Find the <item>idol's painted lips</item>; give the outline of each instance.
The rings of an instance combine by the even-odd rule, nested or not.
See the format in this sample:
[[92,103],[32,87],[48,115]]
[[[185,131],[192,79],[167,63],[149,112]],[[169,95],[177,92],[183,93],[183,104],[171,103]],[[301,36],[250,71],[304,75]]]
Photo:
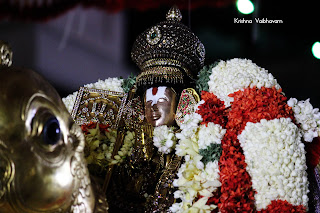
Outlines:
[[158,120],[160,117],[160,115],[153,113],[152,116],[152,120]]

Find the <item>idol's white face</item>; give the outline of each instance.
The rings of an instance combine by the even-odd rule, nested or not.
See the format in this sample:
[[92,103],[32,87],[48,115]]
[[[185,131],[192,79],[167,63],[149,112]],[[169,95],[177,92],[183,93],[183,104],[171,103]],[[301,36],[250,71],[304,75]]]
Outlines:
[[153,126],[157,126],[166,125],[171,126],[175,124],[175,113],[177,105],[176,97],[176,93],[171,88],[163,86],[159,86],[161,87],[152,87],[146,90],[144,101],[145,105],[145,114],[147,122]]

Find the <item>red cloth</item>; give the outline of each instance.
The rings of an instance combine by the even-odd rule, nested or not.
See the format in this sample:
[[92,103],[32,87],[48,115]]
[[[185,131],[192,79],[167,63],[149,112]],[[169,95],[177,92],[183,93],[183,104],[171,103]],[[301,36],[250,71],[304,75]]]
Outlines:
[[320,159],[320,139],[318,136],[317,138],[313,138],[315,139],[310,143],[311,142],[306,142],[305,145],[306,155],[306,159],[308,167],[309,167],[313,170],[319,163]]
[[202,7],[223,7],[235,3],[235,0],[66,0],[52,0],[52,3],[49,4],[46,0],[40,1],[43,2],[39,5],[35,0],[30,3],[28,1],[0,0],[0,19],[7,18],[13,19],[30,20],[44,21],[58,16],[64,13],[68,10],[78,5],[81,5],[87,7],[96,7],[105,10],[109,12],[118,12],[122,10],[127,9],[147,10],[153,8],[157,8],[161,6],[170,6],[177,5],[181,9],[189,9],[189,5],[191,9]]

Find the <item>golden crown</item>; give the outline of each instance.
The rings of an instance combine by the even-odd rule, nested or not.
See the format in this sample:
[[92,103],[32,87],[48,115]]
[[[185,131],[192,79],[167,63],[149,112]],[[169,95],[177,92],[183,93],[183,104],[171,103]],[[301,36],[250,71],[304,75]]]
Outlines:
[[169,11],[166,16],[166,21],[161,22],[145,31],[139,35],[134,43],[131,53],[131,58],[140,68],[141,72],[137,77],[137,86],[148,85],[152,85],[156,83],[169,83],[173,84],[180,83],[186,84],[186,81],[190,81],[194,80],[198,72],[204,66],[205,50],[204,46],[196,35],[186,26],[180,22],[182,18],[180,10],[174,6]]

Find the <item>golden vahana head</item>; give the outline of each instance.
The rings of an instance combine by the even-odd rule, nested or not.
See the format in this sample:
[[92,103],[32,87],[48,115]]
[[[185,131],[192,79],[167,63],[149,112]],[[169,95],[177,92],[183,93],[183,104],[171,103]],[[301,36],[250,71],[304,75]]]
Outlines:
[[80,129],[72,120],[59,96],[53,87],[41,77],[33,71],[4,66],[0,66],[0,182],[0,212],[10,213],[17,212],[31,213],[40,212],[92,212],[95,207],[95,200],[91,186],[87,168],[83,156],[84,138]]

